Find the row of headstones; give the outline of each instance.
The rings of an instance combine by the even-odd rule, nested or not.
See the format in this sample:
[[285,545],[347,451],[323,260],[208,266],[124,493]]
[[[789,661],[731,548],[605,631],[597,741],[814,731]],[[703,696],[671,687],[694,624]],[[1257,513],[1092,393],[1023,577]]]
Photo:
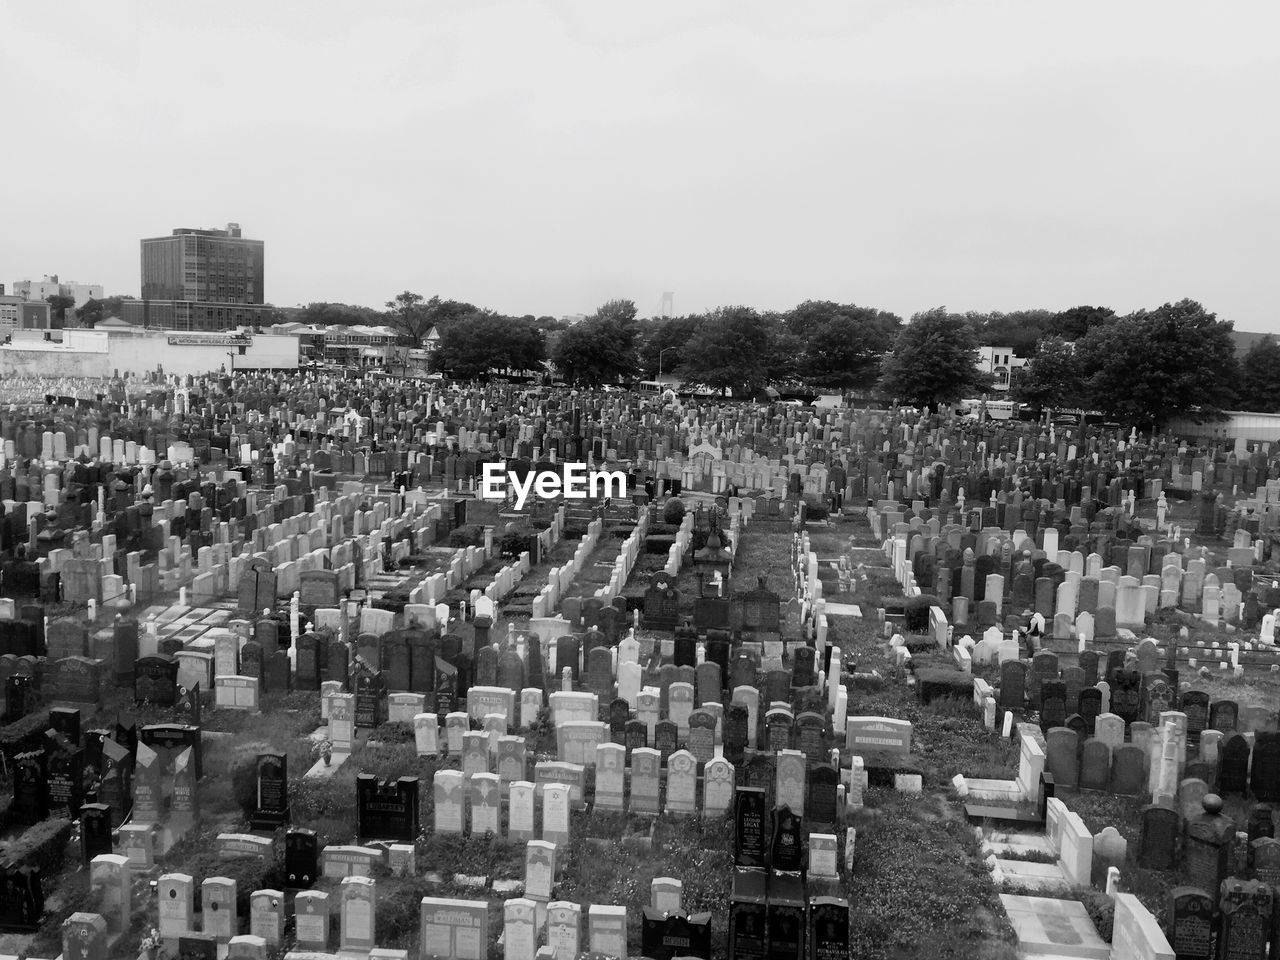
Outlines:
[[[1069,578],[1055,588],[1052,578],[1040,577],[1035,582],[1035,598],[1024,606],[1052,622],[1053,637],[1060,639],[1080,639],[1089,643],[1095,638],[1114,637],[1119,629],[1138,629],[1161,607],[1173,608],[1180,605],[1175,591],[1161,591],[1159,576],[1149,575],[1143,582],[1122,575],[1114,585],[1107,579],[1082,578],[1077,582]],[[934,591],[950,608],[952,622],[957,626],[975,625],[983,630],[1004,623],[1002,599],[980,599],[971,612],[972,600],[963,596],[953,596],[942,575]],[[1233,621],[1239,621],[1241,595],[1234,583],[1220,589],[1211,581],[1205,591],[1204,617],[1216,624],[1222,615],[1225,603]],[[920,594],[914,574],[899,562],[905,592],[910,596]],[[988,596],[1000,597],[1003,591],[1003,579],[998,573],[987,576]],[[1014,592],[1007,607],[1012,611],[1023,607]],[[900,552],[899,548],[890,547],[890,555]]]
[[[111,823],[122,823],[135,803],[134,818],[139,822],[158,819],[162,795],[172,795],[175,820],[190,824],[199,812],[194,784],[202,774],[199,725],[184,723],[149,724],[141,728],[91,729],[81,734],[79,710],[54,707],[49,713],[50,729],[45,733],[42,749],[26,751],[14,757],[14,801],[10,814],[15,823],[32,824],[53,815],[74,819],[78,811],[86,825],[92,819],[96,836],[110,836]],[[111,819],[104,824],[95,815],[100,811]],[[96,791],[96,802],[81,806]]]
[[[203,931],[195,933],[195,882],[188,874],[163,874],[157,882],[158,930],[165,944],[185,956],[220,957],[219,944],[227,944],[226,956],[266,960],[269,949],[277,949],[284,942],[288,900],[282,890],[257,890],[250,895],[249,934],[238,934],[235,881],[223,877],[207,878],[200,886]],[[68,926],[69,960],[108,960],[112,933],[128,929],[132,911],[130,870],[123,857],[106,855],[95,858],[91,867],[94,887],[103,899],[102,915],[76,914]],[[484,957],[487,946],[487,903],[428,898],[421,900],[422,948],[430,955]],[[338,949],[368,953],[376,949],[377,881],[366,876],[344,876],[338,887]],[[330,894],[303,889],[294,896],[294,933],[299,949],[327,950],[330,942]],[[442,924],[448,930],[450,943],[437,954]],[[625,952],[625,908],[612,908],[621,912],[622,922],[613,926],[621,933]],[[471,948],[455,953],[457,945]],[[464,939],[469,935],[477,936],[473,943]]]
[[[728,438],[757,435],[766,429],[789,445],[809,444],[825,446],[836,440],[854,441],[855,436],[869,443],[886,432],[919,438],[920,427],[879,415],[841,411],[784,413],[767,419],[749,410],[725,407],[669,412],[635,408],[635,398],[579,398],[571,411],[552,401],[540,400],[516,413],[512,398],[490,397],[486,406],[483,392],[458,398],[429,396],[420,398],[411,436],[436,442],[456,438],[459,448],[465,449],[515,436],[521,441],[539,440],[547,444],[546,435],[559,431],[581,432],[587,440],[605,439],[612,446],[623,445],[632,428],[638,439],[650,433],[669,442],[694,439],[712,428]],[[332,420],[319,411],[304,418],[301,409],[276,407],[269,411],[240,414],[246,425],[278,422],[308,432],[326,428],[335,436],[350,430],[354,417],[366,433],[395,426],[398,421],[367,407],[368,396],[345,396],[330,385],[331,403],[354,403],[363,411]],[[1001,424],[1002,443],[1021,433],[1023,454],[1053,445],[1037,435],[1035,427]],[[195,397],[200,412],[187,412],[186,420],[214,424],[224,403]],[[1123,442],[1109,436],[1089,438],[1082,450],[1122,453]],[[45,438],[30,428],[21,435],[24,449],[33,457]],[[956,437],[945,444],[956,452],[972,452],[976,444],[966,437]],[[936,422],[926,435],[938,440],[947,425]],[[430,413],[420,416],[423,408],[450,418],[427,423]],[[150,400],[130,404],[135,415],[144,413]],[[1070,453],[1066,442],[1059,443],[1062,460]],[[1207,466],[1203,458],[1185,463]],[[1146,443],[1129,450],[1147,451]],[[56,433],[47,440],[56,445]],[[155,402],[172,403],[157,396]]]
[[[368,518],[356,511],[356,499],[348,493],[329,506],[321,490],[318,512],[279,517],[280,509],[292,500],[283,486],[274,489],[275,498],[258,511],[255,490],[238,491],[234,502],[245,505],[244,513],[266,521],[252,529],[252,543],[245,542],[243,556],[227,556],[233,536],[232,523],[220,522],[216,529],[217,543],[196,549],[167,534],[170,523],[192,512],[189,502],[199,501],[201,494],[192,493],[189,501],[166,501],[157,506],[153,517],[160,545],[160,585],[166,590],[189,584],[199,593],[210,597],[239,586],[241,569],[252,552],[269,554],[281,567],[284,582],[279,587],[287,593],[297,588],[295,575],[326,566],[334,550],[341,550],[345,523],[362,528],[355,531],[357,536],[372,532],[399,533],[398,529],[387,530],[389,508],[399,504],[377,503]],[[65,598],[75,602],[93,600],[100,602],[114,589],[106,577],[115,576],[114,555],[103,547],[100,560],[64,557],[58,550],[50,558],[50,567],[59,569]],[[216,532],[206,509],[199,511],[202,527],[212,535]],[[414,522],[414,530],[434,529],[424,517]],[[129,574],[134,581],[143,570],[131,562]],[[408,523],[402,511],[393,528]],[[331,529],[335,538],[332,549],[325,543]],[[278,526],[271,521],[275,518],[282,520]],[[274,595],[267,600],[274,605]]]
[[[1275,838],[1276,827],[1274,809],[1267,803],[1256,803],[1249,808],[1243,829],[1230,817],[1222,815],[1223,802],[1202,780],[1184,780],[1176,805],[1166,798],[1142,808],[1140,842],[1136,858],[1140,866],[1152,869],[1172,869],[1180,863],[1187,881],[1209,888],[1229,872],[1255,875],[1269,883],[1280,881],[1280,840]],[[1110,851],[1113,857],[1125,851],[1117,848]]]
[[[1216,574],[1222,583],[1232,583],[1257,560],[1254,548],[1229,554],[1228,565],[1210,572],[1207,548],[1189,548],[1183,542],[1140,534],[1136,540],[1103,538],[1103,533],[1096,534],[1096,551],[1086,554],[1075,534],[1066,534],[1064,545],[1075,549],[1059,548],[1059,529],[1051,527],[1038,531],[1036,538],[1019,527],[1010,532],[986,527],[975,533],[953,524],[933,530],[934,520],[917,529],[909,524],[894,524],[893,538],[908,537],[907,554],[913,573],[946,599],[963,596],[971,601],[1010,599],[1019,605],[1035,605],[1038,612],[1052,617],[1054,593],[1072,573],[1081,579],[1118,585],[1124,575],[1140,581],[1148,575],[1161,575],[1168,567],[1179,570],[1179,591],[1183,574],[1190,578],[1197,598],[1208,573]],[[1055,582],[1051,591],[1038,585],[1045,577]]]
[[[565,755],[567,749],[588,750],[607,739],[629,748],[654,746],[666,756],[685,745],[704,763],[713,757],[716,745],[723,745],[726,755],[736,762],[745,750],[762,743],[771,751],[798,747],[813,763],[825,760],[829,735],[845,733],[849,748],[855,746],[864,721],[881,718],[845,718],[847,692],[841,689],[833,719],[809,710],[796,716],[787,702],[774,701],[761,718],[759,692],[753,687],[738,687],[731,703],[706,702],[694,710],[691,685],[676,682],[668,690],[666,717],[662,718],[662,695],[656,687],[642,690],[637,713],[633,716],[629,703],[618,697],[610,703],[607,721],[592,719],[600,714],[595,693],[562,691],[551,694],[551,713],[561,759],[582,762],[580,758]],[[477,738],[478,749],[496,750],[515,720],[514,693],[503,688],[471,688],[468,692],[468,710],[451,712],[444,717],[445,744],[449,753],[466,755],[469,736]],[[425,697],[420,694],[389,694],[388,722],[412,722],[420,755],[437,755],[441,748],[440,714],[423,712]],[[543,702],[540,689],[528,688],[520,694],[519,727],[526,728],[536,721]],[[333,705],[361,695],[342,694],[336,684],[324,693],[323,717],[333,717]],[[471,733],[472,721],[480,722],[483,733]],[[909,750],[910,727],[907,723],[904,751]],[[340,707],[338,720],[342,720],[348,711]],[[337,731],[344,742],[350,737]],[[853,733],[848,724],[856,719]],[[891,729],[879,724],[878,731]]]
[[1266,882],[1229,877],[1216,888],[1217,898],[1205,890],[1194,886],[1179,887],[1168,894],[1168,940],[1178,960],[1208,960],[1212,957],[1228,957],[1234,960],[1263,960],[1269,954],[1274,957],[1280,950],[1280,919],[1276,910],[1276,878]]

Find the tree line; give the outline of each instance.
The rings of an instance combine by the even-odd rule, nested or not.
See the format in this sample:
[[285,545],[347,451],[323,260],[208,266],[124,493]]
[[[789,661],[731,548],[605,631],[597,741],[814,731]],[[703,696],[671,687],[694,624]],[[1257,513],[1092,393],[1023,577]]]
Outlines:
[[941,306],[914,314],[908,321],[875,307],[809,300],[788,311],[759,311],[747,306],[724,306],[698,314],[641,319],[632,300],[611,300],[572,326],[549,316],[507,316],[471,304],[405,292],[387,302],[385,312],[337,304],[310,304],[295,317],[307,323],[386,323],[415,343],[434,328],[440,335],[431,366],[450,377],[469,379],[504,371],[541,371],[548,361],[567,384],[594,386],[672,375],[684,382],[745,397],[767,387],[849,392],[910,405],[933,407],[994,393],[992,378],[977,367],[979,345],[1000,346],[1029,363],[1011,372],[1009,398],[1039,410],[1086,409],[1124,420],[1159,424],[1180,414],[1208,420],[1231,408],[1280,413],[1280,344],[1266,336],[1238,360],[1230,324],[1190,299],[1120,316],[1108,307],[1082,305],[1064,311],[952,312]]

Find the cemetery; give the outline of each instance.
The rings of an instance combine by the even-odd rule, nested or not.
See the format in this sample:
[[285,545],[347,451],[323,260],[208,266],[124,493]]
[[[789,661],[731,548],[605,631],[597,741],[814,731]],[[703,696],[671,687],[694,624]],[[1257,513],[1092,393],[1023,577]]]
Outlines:
[[[1280,953],[1280,702],[1280,552],[1280,455],[1265,444],[1223,441],[1199,446],[1130,429],[959,420],[949,413],[823,409],[485,385],[471,388],[305,374],[285,384],[244,371],[232,377],[131,381],[14,380],[0,398],[0,958],[303,958],[571,960],[581,956],[895,960],[899,958],[1273,958]],[[624,474],[626,497],[481,497],[487,464],[519,479],[571,463]]]

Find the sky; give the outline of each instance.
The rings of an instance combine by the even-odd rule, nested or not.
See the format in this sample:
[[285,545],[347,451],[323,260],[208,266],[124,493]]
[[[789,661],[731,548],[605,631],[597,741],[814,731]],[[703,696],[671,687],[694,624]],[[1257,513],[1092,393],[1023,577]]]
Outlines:
[[783,310],[809,298],[886,308],[904,317],[941,304],[958,311],[1107,305],[1122,313],[1191,296],[1241,330],[1279,332],[1280,115],[1275,98],[1280,70],[1280,4],[1182,2],[770,2],[424,2],[19,2],[0,0],[0,97],[9,134],[0,167],[0,283],[55,274],[133,296],[139,294],[139,238],[234,222],[265,243],[267,300],[281,306],[332,300],[378,307],[404,289],[526,315],[588,313],[609,298],[630,298],[649,316],[671,290],[677,314],[736,304]]

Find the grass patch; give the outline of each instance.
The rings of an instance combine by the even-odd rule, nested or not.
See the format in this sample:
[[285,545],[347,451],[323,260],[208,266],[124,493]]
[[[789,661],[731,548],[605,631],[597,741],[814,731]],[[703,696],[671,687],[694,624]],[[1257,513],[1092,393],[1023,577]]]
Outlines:
[[926,944],[928,955],[939,960],[1015,960],[1014,938],[979,853],[972,829],[944,803],[942,815],[927,799],[909,800],[889,791],[873,790],[868,793],[868,808],[857,816],[858,835],[855,868],[848,882],[848,899],[856,906],[851,919],[850,955],[868,960],[901,960],[918,957]]

